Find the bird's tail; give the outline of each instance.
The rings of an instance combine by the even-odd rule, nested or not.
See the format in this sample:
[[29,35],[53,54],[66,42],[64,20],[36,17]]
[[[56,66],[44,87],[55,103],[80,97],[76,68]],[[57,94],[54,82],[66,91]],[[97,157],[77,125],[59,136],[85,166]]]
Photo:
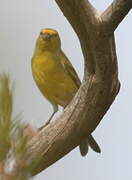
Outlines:
[[100,153],[101,151],[101,150],[99,146],[95,140],[92,135],[90,135],[85,139],[83,140],[79,146],[80,152],[82,156],[84,156],[88,153],[89,145],[95,152]]

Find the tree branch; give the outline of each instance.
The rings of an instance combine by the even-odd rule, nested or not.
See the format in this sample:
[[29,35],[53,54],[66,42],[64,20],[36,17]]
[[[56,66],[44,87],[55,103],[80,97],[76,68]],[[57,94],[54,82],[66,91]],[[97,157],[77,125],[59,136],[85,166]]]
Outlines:
[[88,0],[82,0],[80,1],[76,0],[70,1],[72,0],[65,0],[67,1],[61,0],[56,0],[56,2],[62,11],[64,15],[68,20],[73,28],[77,34],[81,44],[84,57],[85,60],[88,67],[88,70],[89,74],[93,74],[95,72],[94,65],[94,59],[91,57],[94,56],[90,53],[93,51],[87,51],[88,44],[86,43],[90,41],[91,37],[91,35],[90,34],[95,32],[95,26],[97,23],[97,17],[96,19],[97,12],[95,8],[90,4]]
[[[86,0],[55,0],[68,20],[71,24],[78,36],[80,40],[81,45],[85,61],[85,68],[84,79],[82,85],[70,104],[66,108],[64,112],[61,116],[41,130],[29,143],[28,149],[29,159],[32,160],[36,159],[40,156],[40,162],[37,167],[32,174],[36,174],[41,171],[45,169],[68,153],[74,148],[79,145],[81,141],[94,131],[97,126],[107,111],[114,100],[119,91],[120,85],[118,78],[118,72],[116,52],[114,37],[113,32],[111,36],[106,36],[106,30],[107,22],[104,26],[105,30],[102,28],[102,21],[100,21],[99,15],[90,3]],[[122,17],[126,15],[126,6],[123,6],[120,11],[112,10],[113,14],[118,14],[119,12],[124,15],[120,15],[120,22]],[[106,17],[108,9],[101,17]],[[120,23],[116,19],[114,24]],[[126,0],[127,3],[131,1]],[[121,2],[125,2],[122,0],[120,0]],[[115,2],[120,2],[118,0]],[[116,26],[112,28],[116,28],[117,24]]]
[[118,26],[128,13],[131,10],[132,6],[132,0],[114,0],[112,4],[104,11],[100,17],[100,18],[102,22],[103,27],[105,28],[105,32],[106,32],[108,36],[108,34],[112,34]]

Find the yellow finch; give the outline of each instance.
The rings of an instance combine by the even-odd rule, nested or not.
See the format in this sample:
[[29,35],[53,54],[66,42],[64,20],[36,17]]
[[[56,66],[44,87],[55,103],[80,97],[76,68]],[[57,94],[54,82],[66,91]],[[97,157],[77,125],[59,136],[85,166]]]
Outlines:
[[[56,30],[50,29],[42,29],[37,40],[35,49],[34,54],[32,58],[32,71],[34,79],[39,89],[44,96],[51,103],[53,107],[54,112],[52,114],[48,122],[50,121],[54,114],[54,113],[58,111],[58,105],[59,105],[65,108],[70,102],[76,93],[79,88],[81,83],[77,74],[72,65],[61,49],[61,43],[58,32]],[[88,150],[88,144],[95,152],[100,152],[100,148],[99,147],[92,136],[93,135],[89,135],[80,145],[80,151],[83,157],[87,154]]]

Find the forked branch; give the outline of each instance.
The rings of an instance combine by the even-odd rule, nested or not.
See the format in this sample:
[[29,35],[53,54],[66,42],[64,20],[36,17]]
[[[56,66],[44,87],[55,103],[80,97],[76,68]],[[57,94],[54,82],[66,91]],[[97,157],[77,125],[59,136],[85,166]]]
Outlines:
[[112,5],[103,13],[99,15],[94,7],[86,0],[56,0],[57,3],[77,34],[80,41],[85,62],[85,73],[83,82],[79,90],[72,101],[65,110],[63,114],[53,122],[49,124],[38,133],[29,143],[29,159],[33,159],[41,158],[40,162],[32,174],[36,174],[41,171],[48,167],[55,162],[61,158],[69,152],[74,148],[79,145],[81,141],[94,131],[97,126],[114,100],[119,90],[118,72],[117,61],[114,38],[114,31],[118,25],[128,12],[130,9],[131,4],[131,0],[118,0],[114,1]]
[[101,18],[100,16],[104,29],[105,27],[105,31],[109,34],[112,34],[121,22],[131,9],[132,7],[132,0],[114,0],[112,4],[102,13]]

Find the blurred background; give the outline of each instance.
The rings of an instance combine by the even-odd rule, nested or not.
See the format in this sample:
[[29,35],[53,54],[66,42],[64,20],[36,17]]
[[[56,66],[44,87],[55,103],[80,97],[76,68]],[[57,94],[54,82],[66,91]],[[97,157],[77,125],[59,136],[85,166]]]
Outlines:
[[[81,80],[83,79],[83,58],[79,42],[77,37],[70,25],[56,4],[54,0],[14,0],[10,1],[6,0],[0,0],[0,60],[0,73],[5,72],[9,72],[12,81],[15,82],[14,100],[14,115],[19,112],[23,112],[23,119],[31,123],[35,127],[41,126],[48,118],[52,112],[52,107],[47,100],[42,97],[33,80],[31,70],[31,58],[33,54],[35,43],[41,28],[54,28],[59,32],[62,42],[62,48],[71,61],[79,75]],[[79,180],[83,179],[84,180],[90,179],[91,180],[115,180],[119,179],[122,180],[126,179],[127,180],[132,178],[131,163],[132,155],[132,143],[131,139],[132,135],[132,103],[131,99],[132,95],[132,83],[130,80],[132,76],[132,58],[131,47],[132,37],[130,33],[132,32],[132,20],[131,13],[130,13],[119,26],[115,33],[119,68],[119,78],[121,82],[121,90],[115,101],[93,134],[95,138],[100,145],[102,151],[101,154],[97,154],[90,150],[88,156],[82,158],[79,153],[78,148],[75,149],[66,156],[44,171],[34,178],[36,180],[41,180],[45,179],[50,180],[55,179],[72,180],[74,179]],[[105,0],[101,1],[95,0],[90,0],[98,10],[103,11],[113,0]]]

